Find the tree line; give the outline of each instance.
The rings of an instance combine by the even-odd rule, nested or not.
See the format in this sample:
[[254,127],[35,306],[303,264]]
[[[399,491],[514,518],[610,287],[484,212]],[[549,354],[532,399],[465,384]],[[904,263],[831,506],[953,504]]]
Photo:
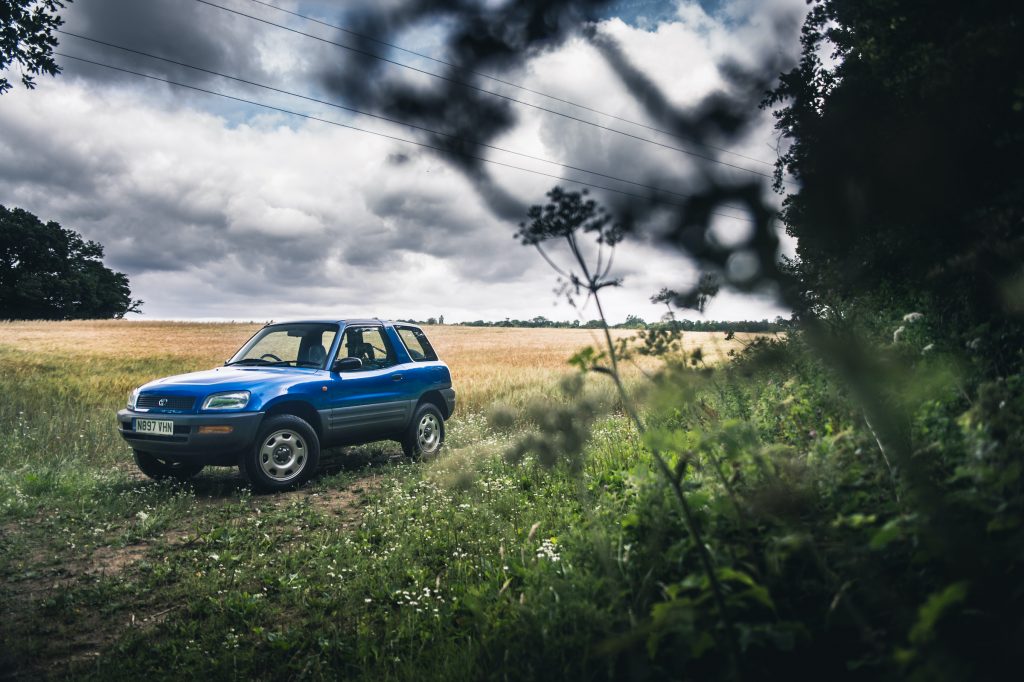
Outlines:
[[[690,332],[775,333],[785,332],[791,329],[791,322],[784,318],[733,321],[725,320],[699,320],[679,319],[648,322],[639,316],[628,315],[624,322],[608,325],[615,329],[653,329]],[[583,322],[579,320],[565,321],[551,320],[541,315],[527,320],[506,318],[498,321],[475,320],[455,323],[459,326],[479,327],[536,328],[602,329],[605,323],[599,319],[593,319]]]

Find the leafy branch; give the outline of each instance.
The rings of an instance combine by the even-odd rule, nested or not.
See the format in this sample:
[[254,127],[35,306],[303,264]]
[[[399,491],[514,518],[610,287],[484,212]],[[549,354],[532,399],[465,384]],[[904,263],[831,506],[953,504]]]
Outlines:
[[[53,49],[58,43],[53,33],[63,24],[63,20],[56,12],[72,0],[0,0],[0,71],[5,71],[14,63],[22,67],[21,82],[26,89],[34,89],[35,83],[33,76],[43,74],[55,76],[62,70],[53,58]],[[13,88],[7,78],[0,76],[0,95]]]

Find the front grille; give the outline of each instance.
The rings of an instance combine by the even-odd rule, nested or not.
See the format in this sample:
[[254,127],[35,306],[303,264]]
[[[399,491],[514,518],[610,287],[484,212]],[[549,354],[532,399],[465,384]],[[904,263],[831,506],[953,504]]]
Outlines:
[[[180,396],[139,395],[136,402],[136,407],[141,408],[158,408],[182,410],[189,410],[193,408],[195,401],[194,397]],[[162,405],[160,401],[164,401]]]

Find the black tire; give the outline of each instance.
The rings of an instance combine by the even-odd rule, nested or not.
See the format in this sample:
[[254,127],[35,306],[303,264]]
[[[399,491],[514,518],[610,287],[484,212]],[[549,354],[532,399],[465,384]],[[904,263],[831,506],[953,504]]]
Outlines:
[[153,480],[161,481],[171,479],[182,481],[188,480],[200,472],[204,467],[202,463],[178,462],[163,459],[153,454],[134,449],[134,459],[140,471]]
[[408,427],[400,442],[406,456],[412,459],[428,458],[437,455],[443,446],[445,437],[445,425],[443,415],[434,403],[424,402],[418,406]]
[[259,430],[255,443],[240,457],[240,469],[255,490],[262,492],[275,492],[289,489],[305,482],[316,472],[319,463],[320,451],[319,439],[315,431],[305,420],[293,415],[282,414],[266,418]]

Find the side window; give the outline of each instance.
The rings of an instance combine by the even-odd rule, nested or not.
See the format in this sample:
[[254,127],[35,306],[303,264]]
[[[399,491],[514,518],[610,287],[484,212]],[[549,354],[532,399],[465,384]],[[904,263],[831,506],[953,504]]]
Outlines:
[[436,354],[425,335],[421,330],[407,327],[395,327],[407,350],[414,361],[435,361],[438,359]]
[[381,369],[390,367],[396,364],[395,354],[381,327],[347,327],[339,350],[338,357],[356,357],[362,360],[363,364],[362,370]]

